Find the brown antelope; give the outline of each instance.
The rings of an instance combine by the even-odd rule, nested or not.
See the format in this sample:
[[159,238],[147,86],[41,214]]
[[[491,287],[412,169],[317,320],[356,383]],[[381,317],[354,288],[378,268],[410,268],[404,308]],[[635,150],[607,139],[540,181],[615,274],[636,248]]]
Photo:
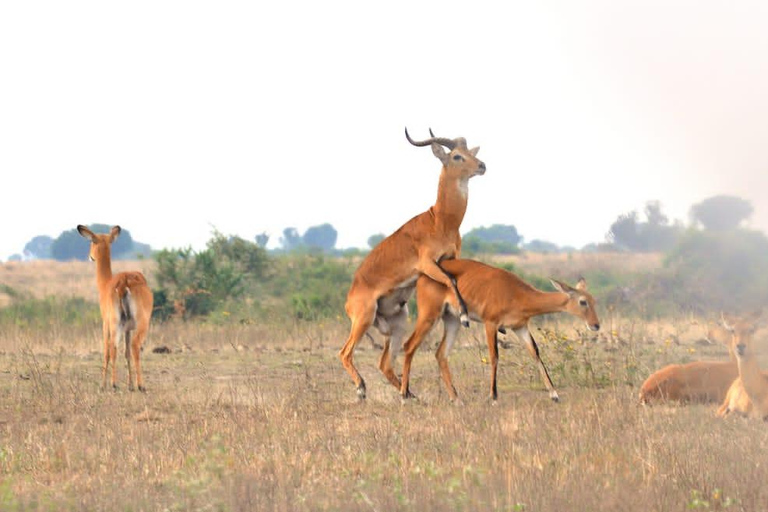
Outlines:
[[651,374],[642,384],[639,394],[640,403],[647,404],[655,400],[704,403],[719,402],[723,400],[732,382],[738,375],[738,369],[734,360],[729,361],[697,361],[685,364],[670,364]]
[[[148,331],[153,307],[153,295],[143,274],[137,271],[112,274],[111,265],[111,245],[122,231],[119,226],[112,227],[109,234],[96,234],[83,225],[77,225],[79,234],[91,242],[89,260],[96,262],[96,275],[101,315],[103,323],[104,359],[102,371],[102,386],[106,387],[108,365],[112,364],[111,381],[113,388],[117,388],[116,352],[119,342],[125,340],[125,355],[128,366],[128,387],[131,392],[134,388],[133,379],[134,370],[136,385],[140,391],[144,391],[140,362],[140,351]],[[131,331],[135,331],[135,335],[131,339]]]
[[712,402],[722,402],[728,392],[729,387],[738,376],[738,369],[735,355],[732,346],[724,339],[721,330],[710,328],[707,335],[708,339],[729,345],[730,361],[699,361],[683,364],[670,364],[651,374],[642,385],[639,394],[640,403],[647,404],[655,400],[707,403]]
[[768,373],[761,371],[756,359],[756,349],[753,339],[761,313],[754,312],[741,319],[727,319],[723,316],[723,325],[732,333],[732,344],[738,367],[738,376],[732,383],[722,404],[716,414],[720,417],[725,417],[732,413],[748,416],[754,414],[768,421]]
[[[538,347],[529,329],[529,322],[532,317],[552,312],[566,312],[584,320],[591,331],[599,331],[599,322],[595,307],[595,301],[586,288],[586,282],[582,277],[575,288],[555,280],[550,280],[557,291],[553,292],[540,291],[510,272],[475,261],[464,259],[442,261],[441,266],[455,278],[460,292],[467,305],[471,319],[483,323],[490,355],[491,372],[490,395],[493,400],[497,399],[497,376],[498,347],[497,332],[510,328],[525,343],[532,357],[536,360],[541,377],[553,401],[560,400],[546,368],[541,360]],[[422,277],[417,282],[417,303],[418,315],[414,331],[404,346],[405,357],[401,385],[401,395],[404,399],[412,396],[409,390],[409,376],[412,359],[416,350],[438,319],[442,317],[444,325],[444,334],[436,352],[436,356],[442,377],[452,401],[458,397],[448,365],[447,355],[455,340],[458,329],[458,306],[454,294],[444,285]]]
[[[459,257],[461,248],[460,226],[466,211],[468,196],[468,179],[485,173],[485,164],[476,157],[479,148],[468,149],[465,138],[451,139],[432,137],[424,141],[413,141],[406,130],[406,138],[414,146],[431,146],[433,153],[442,163],[436,202],[430,209],[414,217],[377,245],[366,257],[355,272],[347,297],[345,309],[351,321],[351,331],[339,354],[340,360],[356,385],[358,397],[364,400],[366,393],[365,382],[353,364],[353,353],[356,345],[372,325],[388,338],[379,362],[379,368],[394,385],[399,387],[399,380],[392,369],[392,363],[406,332],[407,318],[407,302],[413,291],[418,277],[424,275],[458,292],[452,279],[438,264],[442,259]],[[466,326],[469,322],[464,306],[462,321]],[[459,297],[460,305],[464,301]]]

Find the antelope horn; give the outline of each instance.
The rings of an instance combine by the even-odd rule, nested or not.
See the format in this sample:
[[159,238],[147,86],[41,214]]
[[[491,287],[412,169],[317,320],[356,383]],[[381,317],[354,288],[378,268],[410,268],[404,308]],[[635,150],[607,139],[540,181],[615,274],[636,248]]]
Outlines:
[[[408,132],[406,126],[405,130],[405,134],[407,139],[412,145],[420,147],[427,146],[436,143],[441,145],[451,150],[455,149],[457,145],[456,141],[450,139],[444,138],[440,138],[432,136],[431,138],[424,141],[414,141],[410,136]],[[430,130],[430,134],[432,134],[431,129]]]

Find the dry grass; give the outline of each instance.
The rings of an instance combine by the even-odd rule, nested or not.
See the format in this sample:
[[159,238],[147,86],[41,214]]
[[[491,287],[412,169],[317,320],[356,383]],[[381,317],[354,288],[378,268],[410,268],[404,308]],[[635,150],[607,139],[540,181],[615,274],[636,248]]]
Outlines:
[[[696,345],[701,326],[685,320],[664,327],[678,340],[651,340],[659,326],[639,326],[628,319],[614,319],[615,340],[585,338],[563,317],[551,317],[537,332],[544,358],[564,402],[550,403],[528,354],[517,344],[501,353],[499,403],[489,404],[483,335],[477,326],[463,333],[451,360],[456,385],[466,405],[451,406],[443,389],[431,351],[437,335],[432,334],[414,361],[412,388],[420,398],[405,405],[374,367],[378,353],[362,343],[355,359],[369,386],[368,403],[356,403],[354,388],[335,355],[346,334],[346,325],[208,327],[185,324],[156,325],[143,355],[148,394],[99,390],[101,354],[96,325],[93,329],[0,333],[0,510],[526,510],[685,510],[691,508],[758,510],[768,501],[768,490],[762,490],[768,474],[768,429],[760,422],[735,418],[724,422],[714,417],[715,406],[637,406],[636,389],[649,370],[671,361],[726,357],[724,347]],[[170,354],[155,354],[151,349],[163,345],[171,349]]]
[[[650,324],[601,310],[602,333],[593,337],[563,315],[550,315],[535,322],[542,355],[562,398],[560,405],[550,402],[530,356],[510,334],[511,348],[500,353],[498,404],[488,401],[489,375],[484,335],[477,325],[462,333],[450,360],[463,407],[449,403],[432,354],[440,329],[431,334],[414,360],[412,389],[420,399],[401,406],[398,393],[375,369],[379,353],[363,340],[354,358],[368,385],[368,402],[357,403],[353,386],[336,355],[347,335],[348,323],[219,326],[172,323],[154,325],[142,357],[147,394],[99,390],[101,357],[100,326],[76,327],[56,322],[37,330],[9,327],[0,332],[0,511],[28,510],[219,511],[279,510],[489,510],[534,511],[590,510],[655,511],[700,509],[717,510],[762,510],[768,502],[768,428],[758,420],[715,418],[716,405],[642,407],[637,404],[637,388],[649,373],[668,363],[728,357],[724,345],[700,345],[708,327],[706,319],[688,317]],[[1,265],[0,283],[39,297],[52,294],[95,297],[92,266],[86,263],[46,264]],[[539,271],[564,264],[559,256],[530,263]],[[129,262],[121,269],[140,268],[151,275],[152,262]],[[126,365],[119,356],[119,383],[126,381]],[[153,352],[160,345],[169,348],[167,355]]]

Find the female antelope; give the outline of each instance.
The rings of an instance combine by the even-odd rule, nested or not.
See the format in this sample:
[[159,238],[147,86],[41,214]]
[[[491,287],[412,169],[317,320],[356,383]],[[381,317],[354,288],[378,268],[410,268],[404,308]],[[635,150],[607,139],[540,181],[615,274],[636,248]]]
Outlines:
[[727,320],[723,316],[723,324],[732,333],[732,344],[738,366],[738,377],[733,381],[721,406],[716,413],[720,417],[725,417],[732,413],[748,416],[754,414],[768,421],[768,375],[760,369],[756,358],[757,352],[753,339],[761,313],[755,312],[739,320]]
[[[509,328],[524,342],[537,363],[541,377],[553,401],[558,401],[559,397],[540,357],[538,347],[529,329],[529,322],[532,317],[552,312],[567,312],[585,321],[588,328],[594,331],[600,330],[593,296],[586,290],[586,281],[582,278],[575,288],[552,279],[557,292],[545,292],[538,290],[511,272],[476,261],[464,259],[442,261],[441,266],[449,273],[455,277],[460,294],[464,298],[471,319],[484,323],[491,364],[491,377],[490,396],[494,401],[497,397],[496,377],[498,357],[497,332]],[[436,354],[442,377],[452,400],[458,397],[448,365],[447,355],[456,338],[459,325],[458,317],[459,311],[455,296],[448,287],[422,276],[417,283],[417,302],[418,316],[416,326],[413,333],[404,346],[405,356],[401,386],[401,398],[410,398],[409,379],[411,361],[416,350],[438,319],[442,317],[444,325],[444,334]]]
[[113,275],[111,267],[111,245],[122,231],[119,226],[112,227],[109,234],[96,234],[83,225],[77,225],[79,234],[91,242],[89,260],[96,262],[96,276],[101,314],[103,323],[104,357],[102,372],[102,386],[106,387],[108,367],[111,361],[112,368],[111,381],[113,388],[117,388],[116,352],[118,343],[125,341],[125,355],[128,366],[128,389],[134,391],[134,371],[136,385],[140,391],[145,391],[140,364],[140,352],[149,328],[153,304],[153,295],[143,274],[137,271],[123,272]]

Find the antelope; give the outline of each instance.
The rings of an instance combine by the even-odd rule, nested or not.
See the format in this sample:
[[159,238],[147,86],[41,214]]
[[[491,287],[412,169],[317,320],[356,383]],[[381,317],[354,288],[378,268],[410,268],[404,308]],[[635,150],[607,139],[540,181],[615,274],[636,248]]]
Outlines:
[[[89,259],[96,263],[96,275],[102,324],[104,348],[104,361],[102,369],[102,387],[106,389],[108,368],[111,361],[112,369],[111,378],[112,388],[117,389],[116,349],[120,341],[125,340],[125,355],[128,366],[128,389],[134,391],[134,370],[136,385],[141,392],[146,391],[143,382],[140,363],[140,350],[148,332],[153,305],[153,295],[143,274],[137,271],[123,272],[113,275],[111,267],[111,244],[117,239],[122,229],[118,226],[113,226],[108,234],[96,234],[83,225],[77,225],[78,234],[91,241]],[[131,337],[132,330],[136,334]]]
[[726,320],[723,315],[723,326],[730,331],[732,336],[732,344],[738,367],[738,376],[732,383],[722,404],[716,414],[720,417],[727,417],[731,412],[746,416],[756,414],[764,420],[768,420],[768,373],[761,371],[756,359],[756,352],[753,337],[761,312],[754,312],[741,319],[735,319]]
[[723,400],[732,382],[738,375],[738,369],[734,360],[728,361],[697,361],[685,364],[670,364],[651,374],[642,384],[639,394],[639,400],[641,404],[648,404],[655,400],[704,403],[719,402]]
[[405,135],[410,144],[419,147],[430,146],[434,155],[442,164],[436,202],[426,211],[412,218],[376,246],[364,259],[356,271],[346,299],[345,310],[351,321],[350,333],[339,353],[340,360],[356,386],[359,399],[366,399],[366,384],[353,363],[353,353],[356,345],[373,325],[387,338],[379,363],[380,370],[392,384],[399,388],[399,381],[391,366],[405,335],[408,315],[407,302],[415,288],[417,278],[422,275],[453,290],[462,309],[462,324],[469,325],[466,309],[451,276],[437,263],[460,255],[461,241],[459,229],[467,208],[469,178],[486,173],[486,165],[476,157],[480,147],[468,149],[465,138],[447,139],[433,136],[423,141],[414,141],[405,129]]
[[[455,277],[460,293],[466,302],[471,319],[484,324],[491,364],[490,399],[497,400],[498,332],[506,332],[507,327],[512,329],[520,340],[524,342],[537,364],[539,372],[552,400],[558,402],[559,398],[547,370],[540,357],[539,350],[529,328],[531,318],[547,313],[566,312],[585,321],[590,330],[599,331],[599,322],[595,307],[595,300],[587,290],[586,282],[582,277],[574,288],[554,279],[550,280],[557,291],[551,292],[540,291],[513,273],[472,260],[464,259],[442,261],[442,268]],[[458,306],[454,294],[443,284],[421,277],[417,282],[417,303],[418,315],[414,331],[403,347],[405,355],[400,389],[402,400],[413,396],[409,390],[409,376],[412,359],[419,346],[438,319],[442,317],[444,326],[444,334],[435,354],[443,380],[452,401],[458,398],[448,365],[448,353],[453,345],[458,331]]]
[[[738,376],[738,367],[732,345],[729,345],[730,361],[698,361],[685,364],[670,364],[651,374],[642,384],[639,394],[639,403],[646,404],[659,399],[669,401],[706,403],[713,402],[722,402],[728,392],[729,387]],[[708,329],[708,337],[724,343],[721,330]]]

